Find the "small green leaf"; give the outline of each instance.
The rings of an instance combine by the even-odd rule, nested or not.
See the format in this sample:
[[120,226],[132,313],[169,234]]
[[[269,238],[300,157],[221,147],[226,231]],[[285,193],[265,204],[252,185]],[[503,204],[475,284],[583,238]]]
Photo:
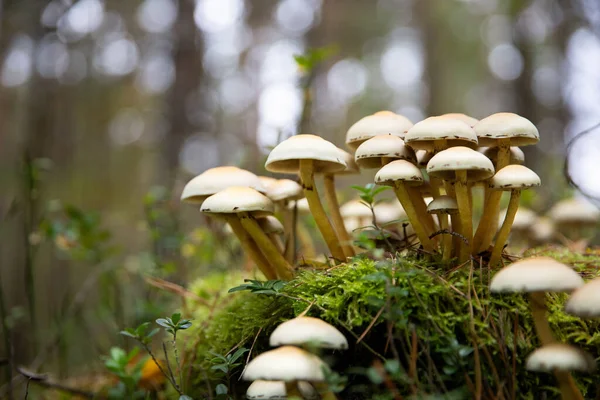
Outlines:
[[171,317],[172,324],[175,325],[179,322],[181,318],[181,314],[179,313],[174,313]]
[[228,393],[228,389],[226,385],[222,384],[218,384],[215,389],[216,394],[219,395],[223,395]]
[[185,395],[181,395],[179,398],[179,400],[194,400],[189,396]]
[[173,326],[172,325],[168,319],[162,318],[160,318],[156,320],[156,323],[161,326],[165,328],[169,328]]

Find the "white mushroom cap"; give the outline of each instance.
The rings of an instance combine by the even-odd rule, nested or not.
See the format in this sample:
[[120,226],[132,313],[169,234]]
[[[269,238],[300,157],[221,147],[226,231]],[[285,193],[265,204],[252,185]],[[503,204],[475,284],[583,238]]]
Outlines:
[[551,241],[554,236],[555,230],[554,225],[552,221],[549,217],[543,216],[539,216],[535,222],[531,224],[531,232],[533,239],[539,242],[547,242]]
[[328,366],[320,359],[316,356],[302,349],[292,346],[283,346],[261,354],[248,363],[242,375],[244,380],[274,380],[286,382],[300,380],[314,382],[324,381],[324,369],[327,370]]
[[314,171],[324,173],[342,171],[346,169],[346,165],[338,148],[330,142],[316,135],[300,134],[291,137],[278,144],[270,153],[266,162],[265,167],[268,171],[284,173],[298,173],[301,159],[314,161]]
[[570,224],[593,225],[597,224],[600,219],[600,210],[589,202],[576,198],[570,198],[572,199],[563,200],[555,204],[550,210],[548,214],[558,225],[565,224]]
[[306,198],[302,198],[300,199],[299,199],[294,202],[289,202],[288,205],[288,209],[292,209],[297,206],[297,212],[303,214],[310,213],[310,209]]
[[[248,387],[246,394],[246,398],[250,400],[258,399],[263,400],[284,400],[288,399],[284,381],[278,381],[256,380]],[[305,399],[310,400],[315,400],[320,398],[316,389],[309,383],[304,381],[303,381],[297,382],[300,392]]]
[[444,180],[452,181],[456,179],[455,176],[457,170],[463,170],[467,171],[467,179],[470,181],[477,181],[487,179],[494,175],[494,168],[492,162],[482,154],[467,147],[457,146],[441,151],[432,157],[427,166],[427,173],[431,176],[438,177]]
[[600,317],[600,278],[596,278],[573,292],[566,304],[565,309],[567,313],[587,318],[595,318]]
[[463,113],[447,113],[439,116],[441,117],[454,119],[458,119],[472,127],[478,122],[480,121],[475,118],[471,117]]
[[353,155],[343,150],[338,148],[338,149],[342,155],[342,158],[346,164],[346,169],[335,174],[342,175],[360,174],[360,169],[358,165],[356,163]]
[[270,346],[293,345],[301,345],[311,343],[323,348],[340,349],[348,349],[348,342],[344,335],[336,328],[330,324],[318,318],[308,317],[303,316],[291,319],[279,325],[272,333],[270,337]]
[[434,199],[428,204],[427,209],[428,213],[433,214],[458,214],[458,207],[457,203],[455,199],[451,197],[446,195],[442,195],[435,199]]
[[284,228],[281,222],[275,217],[269,214],[268,216],[260,218],[257,221],[262,229],[266,234],[280,234],[284,233]]
[[589,354],[578,348],[567,344],[556,343],[544,346],[537,349],[528,356],[526,363],[526,370],[545,372],[553,372],[554,370],[565,371],[573,371],[592,372],[596,367],[594,358]]
[[419,168],[407,160],[396,160],[382,167],[377,173],[375,177],[375,184],[393,186],[395,181],[401,181],[412,186],[418,186],[423,184],[423,176]]
[[480,146],[498,146],[498,140],[505,139],[510,139],[510,146],[522,146],[536,144],[539,140],[539,132],[533,123],[527,119],[514,113],[499,113],[493,114],[481,120],[473,127],[478,137]]
[[433,150],[435,141],[445,140],[448,148],[456,146],[466,146],[476,148],[478,143],[477,137],[473,129],[466,123],[458,119],[437,116],[439,117],[430,117],[415,124],[412,128],[408,130],[405,136],[405,143],[414,149]]
[[[510,157],[509,164],[514,164],[523,165],[525,161],[525,155],[523,151],[519,147],[515,146],[510,146]],[[498,147],[481,147],[477,149],[492,161],[494,165],[496,165],[498,152]]]
[[413,126],[412,122],[403,116],[389,111],[381,111],[371,115],[367,116],[361,119],[351,126],[347,132],[346,137],[346,144],[351,150],[356,150],[361,143],[372,137],[379,135],[385,135],[389,134],[403,138],[406,131]]
[[513,190],[522,190],[541,185],[541,181],[538,175],[530,169],[522,165],[509,165],[496,172],[494,176],[490,180],[488,186],[493,189],[506,191]]
[[[526,231],[533,230],[538,220],[536,213],[531,210],[524,207],[519,207],[515,215],[513,223],[511,228],[513,232],[517,230]],[[499,226],[502,225],[506,216],[506,209],[501,209],[499,217]]]
[[375,213],[378,224],[386,224],[393,221],[405,219],[407,218],[406,212],[398,200],[390,202],[385,202],[377,203],[374,207]]
[[492,279],[490,286],[491,292],[568,292],[581,287],[584,283],[580,275],[570,267],[555,260],[549,257],[534,257],[518,261],[499,271]]
[[278,179],[272,177],[266,176],[258,176],[258,177],[264,188],[268,191],[270,187],[278,181]]
[[280,179],[269,187],[266,194],[272,200],[276,202],[280,201],[291,200],[296,200],[304,197],[303,187],[298,183],[292,180],[288,179]]
[[433,152],[425,150],[416,150],[415,155],[416,153],[417,165],[421,168],[426,168],[427,164],[434,154]]
[[365,203],[358,199],[354,199],[347,202],[343,204],[340,208],[340,213],[343,218],[356,218],[354,217],[363,218],[372,218],[372,213],[369,207]]
[[379,135],[369,139],[364,142],[356,149],[355,156],[355,160],[357,165],[362,168],[380,168],[382,165],[382,158],[395,159],[393,160],[401,159],[408,160],[412,162],[416,162],[416,157],[414,152],[410,147],[406,146],[403,140],[399,137],[391,135]]
[[184,188],[181,197],[182,201],[193,204],[201,204],[206,198],[231,186],[243,186],[250,187],[260,192],[265,193],[266,189],[258,176],[249,171],[244,170],[233,166],[223,166],[209,169],[194,178],[187,183]]
[[207,198],[203,203],[201,207],[201,211],[206,213],[221,214],[231,214],[243,212],[249,212],[257,216],[265,216],[273,213],[274,209],[273,202],[267,197],[252,188],[246,187],[230,187],[215,194]]

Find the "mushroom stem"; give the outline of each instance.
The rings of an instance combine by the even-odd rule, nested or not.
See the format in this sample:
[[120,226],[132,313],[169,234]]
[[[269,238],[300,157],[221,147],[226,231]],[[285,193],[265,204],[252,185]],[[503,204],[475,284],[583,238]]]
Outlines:
[[268,280],[273,280],[278,278],[269,263],[260,250],[252,238],[243,227],[237,215],[223,215],[225,219],[240,242],[244,251],[248,254]]
[[284,255],[285,251],[285,248],[283,243],[281,239],[278,234],[274,233],[269,233],[268,236],[271,241],[277,249],[278,250],[280,254]]
[[424,250],[429,252],[433,251],[433,245],[427,234],[425,229],[422,224],[410,198],[409,192],[402,181],[394,181],[394,191],[398,199],[402,205],[413,227],[418,238],[423,246]]
[[298,387],[298,385],[297,381],[286,381],[285,384],[286,398],[290,398],[294,397],[295,398],[304,399]]
[[[486,188],[485,193],[485,208],[476,233],[476,238],[478,245],[473,244],[473,251],[478,253],[488,248],[491,244],[494,234],[497,230],[500,205],[501,193],[494,194],[497,191]],[[508,165],[510,161],[510,142],[507,140],[500,140],[499,142],[495,170],[498,171]]]
[[298,237],[300,243],[302,256],[309,259],[316,257],[316,253],[311,234],[303,223],[299,223],[297,227],[297,231]]
[[[432,215],[427,212],[427,205],[420,191],[417,187],[412,187],[408,186],[406,189],[408,193],[416,211],[420,221],[422,221],[428,237],[436,231],[435,224],[434,220]],[[438,240],[433,239],[434,243]]]
[[282,219],[282,223],[284,227],[285,251],[284,257],[288,263],[293,264],[294,262],[296,251],[296,241],[294,225],[295,223],[297,209],[295,205],[293,209],[287,209],[285,205],[281,207]]
[[335,179],[333,174],[325,174],[324,179],[325,197],[330,209],[331,217],[334,228],[341,242],[342,249],[346,257],[352,257],[356,255],[352,245],[352,239],[346,229],[344,223],[343,219],[340,213],[340,208],[336,193],[335,184]]
[[431,192],[433,199],[438,198],[441,194],[440,189],[442,185],[442,181],[438,178],[435,178],[430,176],[429,178],[429,182],[431,187]]
[[[448,233],[442,233],[442,261],[446,261],[450,260],[451,256],[452,246],[452,236]],[[448,231],[448,214],[438,214],[438,218],[440,223],[440,229]]]
[[326,383],[322,382],[314,382],[313,385],[318,392],[321,397],[322,400],[338,400],[338,398],[329,388]]
[[341,247],[335,231],[326,214],[315,187],[314,176],[314,167],[313,160],[303,159],[300,162],[300,175],[305,196],[308,202],[309,208],[322,235],[333,257],[339,260],[345,260],[345,255]]
[[[457,213],[451,215],[452,232],[460,233],[462,232],[461,227],[461,216]],[[452,235],[452,241],[453,247],[452,252],[453,250],[454,255],[458,256],[460,247],[461,247],[463,242],[461,237],[456,235]]]
[[518,209],[521,190],[512,190],[510,200],[504,221],[496,238],[489,264],[490,267],[493,267],[501,261],[501,254],[504,246],[507,241],[516,213]]
[[[548,321],[547,316],[546,298],[544,292],[533,292],[529,294],[529,298],[534,326],[538,337],[543,347],[556,342]],[[554,375],[558,382],[563,400],[584,400],[570,373],[563,371],[554,370]]]
[[289,280],[293,277],[292,267],[287,262],[269,238],[264,232],[254,217],[245,211],[239,214],[242,227],[251,235],[266,258],[270,260],[276,271],[277,275],[280,279]]
[[467,170],[456,170],[456,179],[455,189],[456,197],[461,223],[461,228],[460,232],[464,237],[467,243],[461,241],[461,249],[459,257],[459,262],[463,262],[467,261],[471,253],[470,249],[472,244],[472,225],[471,208],[469,202],[469,196],[468,192],[469,190],[467,180]]

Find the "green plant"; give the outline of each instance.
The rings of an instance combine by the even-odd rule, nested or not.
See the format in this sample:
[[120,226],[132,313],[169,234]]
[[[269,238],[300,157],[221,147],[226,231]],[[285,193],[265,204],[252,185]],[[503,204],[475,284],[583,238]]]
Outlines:
[[131,366],[139,352],[139,348],[135,348],[129,352],[117,347],[113,347],[110,351],[109,355],[103,358],[105,367],[119,379],[118,384],[110,389],[108,395],[110,399],[142,399],[146,398],[146,391],[138,388],[138,384],[142,375],[142,367],[145,361],[143,358],[138,361],[131,368]]
[[209,353],[214,357],[210,360],[211,364],[210,370],[222,372],[225,383],[220,383],[215,386],[216,400],[228,400],[233,399],[229,389],[231,386],[231,380],[232,376],[235,372],[236,368],[242,365],[240,358],[250,350],[242,347],[229,354],[223,355],[212,352]]

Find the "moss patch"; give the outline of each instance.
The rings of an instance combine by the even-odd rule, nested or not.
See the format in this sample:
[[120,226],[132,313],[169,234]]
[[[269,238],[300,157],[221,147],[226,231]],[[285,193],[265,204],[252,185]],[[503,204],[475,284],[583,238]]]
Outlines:
[[[252,348],[252,357],[267,349],[269,334],[280,322],[306,311],[337,326],[349,339],[350,349],[344,353],[324,354],[337,371],[349,379],[342,397],[359,399],[390,398],[389,389],[391,383],[403,395],[433,393],[472,393],[480,385],[483,398],[495,398],[501,392],[507,398],[541,398],[543,392],[550,398],[557,396],[553,377],[548,374],[533,374],[524,370],[525,357],[539,345],[533,331],[528,304],[521,295],[491,296],[488,289],[492,272],[478,266],[454,269],[412,257],[380,261],[357,258],[353,263],[328,270],[302,272],[278,293],[269,295],[244,292],[225,295],[221,304],[210,311],[198,305],[196,320],[204,321],[196,331],[198,339],[190,351],[195,355],[197,368],[203,371],[193,383],[195,397],[203,398],[207,379],[213,384],[226,382],[232,391],[243,393],[246,384],[237,380],[241,366],[233,369],[229,376],[211,369],[211,353],[226,354],[240,347]],[[566,295],[552,295],[548,297],[551,324],[559,340],[580,345],[595,355],[600,354],[600,326],[597,321],[583,320],[562,313]],[[575,254],[559,249],[536,249],[535,255],[545,254],[572,265],[588,279],[599,275],[600,254]],[[597,393],[594,382],[600,382],[600,375],[576,377],[586,398],[591,398]],[[393,360],[399,361],[399,368],[390,370],[384,375],[373,373],[373,361]]]

